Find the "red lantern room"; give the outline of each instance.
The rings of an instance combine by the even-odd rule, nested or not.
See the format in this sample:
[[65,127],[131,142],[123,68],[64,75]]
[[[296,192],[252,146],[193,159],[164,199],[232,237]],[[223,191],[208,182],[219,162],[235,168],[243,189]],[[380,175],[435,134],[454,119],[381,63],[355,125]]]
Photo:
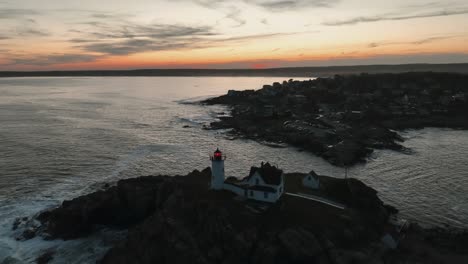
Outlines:
[[218,147],[211,158],[211,160],[218,161],[224,160],[225,159],[225,155],[224,157],[222,153],[219,149]]

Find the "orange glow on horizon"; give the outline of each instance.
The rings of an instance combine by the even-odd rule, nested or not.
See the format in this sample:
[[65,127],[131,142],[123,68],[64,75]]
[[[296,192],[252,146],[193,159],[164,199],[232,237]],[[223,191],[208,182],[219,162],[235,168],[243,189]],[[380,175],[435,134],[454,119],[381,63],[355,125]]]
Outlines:
[[208,6],[202,1],[135,0],[130,3],[125,1],[86,1],[82,2],[21,0],[17,1],[0,1],[0,10],[18,10],[0,18],[5,30],[0,33],[0,71],[11,70],[90,70],[156,68],[248,68],[257,69],[277,67],[296,67],[365,64],[450,63],[468,62],[468,31],[460,25],[468,24],[468,3],[462,0],[454,0],[449,3],[421,4],[419,0],[395,0],[390,2],[364,0],[358,5],[351,0],[331,1],[325,5],[317,5],[316,1],[283,1],[282,5],[267,5],[268,1],[224,0]]
[[[308,55],[288,57],[276,57],[272,58],[266,57],[250,58],[240,58],[235,60],[218,57],[209,59],[193,57],[184,58],[184,60],[161,60],[153,59],[153,56],[146,57],[142,54],[137,56],[125,57],[111,57],[99,59],[91,62],[71,63],[56,64],[46,69],[42,66],[26,65],[20,65],[10,68],[14,70],[22,71],[35,70],[124,70],[139,69],[162,68],[174,69],[179,68],[195,69],[198,68],[243,68],[260,69],[282,67],[292,64],[307,61],[319,63],[342,59],[370,59],[378,57],[391,56],[395,56],[432,55],[432,52],[408,51],[403,53],[369,53],[334,54],[322,55]],[[435,53],[439,55],[445,53]],[[462,53],[468,55],[468,52]]]
[[[293,48],[289,49],[283,49],[273,52],[258,46],[249,46],[241,47],[235,52],[226,52],[226,48],[215,48],[146,52],[128,55],[116,56],[105,56],[98,53],[85,53],[72,47],[56,43],[49,47],[39,44],[37,48],[31,49],[30,54],[23,54],[19,57],[24,63],[15,65],[10,63],[7,57],[0,57],[0,70],[15,70],[19,71],[40,70],[119,70],[153,68],[245,68],[258,69],[282,67],[305,66],[309,63],[315,66],[335,61],[349,60],[351,65],[353,60],[370,60],[374,58],[386,57],[423,56],[460,54],[468,55],[468,51],[465,46],[465,42],[468,38],[460,38],[456,40],[448,38],[434,43],[422,43],[418,45],[408,45],[412,40],[397,42],[377,42],[371,46],[364,43],[334,44],[313,48],[297,50]],[[38,57],[44,59],[62,55],[71,54],[86,56],[90,56],[90,61],[63,63],[40,64],[28,63],[28,61],[34,62]],[[53,52],[60,49],[62,53]]]

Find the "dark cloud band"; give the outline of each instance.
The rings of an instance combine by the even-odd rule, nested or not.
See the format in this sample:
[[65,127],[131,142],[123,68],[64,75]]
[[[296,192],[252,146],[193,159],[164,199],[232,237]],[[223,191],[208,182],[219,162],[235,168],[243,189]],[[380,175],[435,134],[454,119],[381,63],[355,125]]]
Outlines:
[[436,17],[449,16],[455,15],[468,14],[468,8],[463,9],[458,9],[448,10],[434,11],[417,14],[412,15],[384,14],[385,15],[367,16],[357,17],[345,20],[340,20],[324,22],[323,25],[332,26],[355,25],[355,24],[364,23],[383,21],[389,21],[404,20],[422,18]]

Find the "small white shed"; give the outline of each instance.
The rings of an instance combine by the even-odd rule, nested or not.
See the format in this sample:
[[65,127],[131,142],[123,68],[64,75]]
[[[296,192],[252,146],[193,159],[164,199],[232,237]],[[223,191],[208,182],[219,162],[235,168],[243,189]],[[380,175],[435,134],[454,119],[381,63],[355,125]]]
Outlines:
[[302,181],[303,185],[306,187],[316,190],[320,188],[320,180],[318,175],[313,171],[312,171],[305,175]]

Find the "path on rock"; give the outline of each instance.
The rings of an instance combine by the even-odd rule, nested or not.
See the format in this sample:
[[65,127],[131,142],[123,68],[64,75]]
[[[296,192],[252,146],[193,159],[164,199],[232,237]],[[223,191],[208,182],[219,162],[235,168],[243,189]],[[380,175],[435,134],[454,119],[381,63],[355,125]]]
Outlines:
[[344,210],[346,207],[342,204],[332,201],[322,197],[306,194],[300,194],[302,193],[297,194],[293,193],[284,193],[287,195],[298,197],[306,199],[311,200],[325,204],[339,209]]

